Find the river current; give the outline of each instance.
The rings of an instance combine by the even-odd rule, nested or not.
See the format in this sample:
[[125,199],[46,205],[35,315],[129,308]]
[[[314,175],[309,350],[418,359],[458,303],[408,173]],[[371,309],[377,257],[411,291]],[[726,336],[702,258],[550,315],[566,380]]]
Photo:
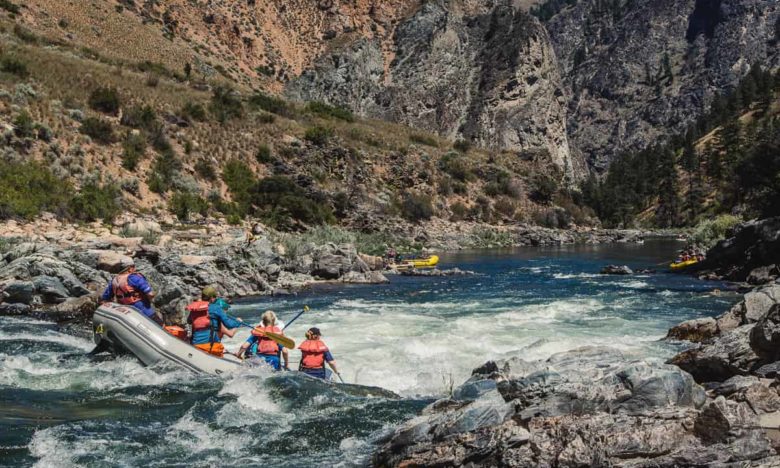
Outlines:
[[[676,351],[675,345],[659,341],[670,326],[686,319],[717,315],[737,300],[736,294],[724,291],[724,285],[666,273],[626,276],[601,276],[598,269],[609,262],[647,268],[671,257],[681,244],[670,241],[648,241],[644,245],[622,244],[472,252],[444,255],[441,268],[455,267],[475,271],[476,275],[426,278],[393,277],[388,285],[325,286],[296,296],[237,301],[230,313],[256,323],[264,310],[271,308],[286,321],[306,304],[312,308],[286,331],[300,343],[308,326],[319,326],[347,382],[390,389],[402,398],[392,398],[367,389],[326,385],[290,373],[274,374],[263,368],[247,369],[225,378],[197,376],[176,368],[145,368],[130,356],[113,359],[89,359],[83,354],[92,349],[91,338],[48,322],[22,317],[3,317],[0,321],[0,466],[301,466],[311,464],[330,466],[361,466],[369,462],[373,441],[467,379],[472,369],[490,359],[518,356],[531,360],[587,345],[613,346],[634,357],[667,358]],[[226,345],[232,351],[248,336],[243,330]],[[297,363],[299,352],[291,352],[291,362]]]

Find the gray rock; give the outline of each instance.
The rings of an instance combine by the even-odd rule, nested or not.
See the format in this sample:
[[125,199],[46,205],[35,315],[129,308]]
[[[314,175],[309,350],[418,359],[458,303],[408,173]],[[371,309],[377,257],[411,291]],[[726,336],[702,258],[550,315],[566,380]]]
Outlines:
[[3,302],[27,304],[31,304],[35,290],[35,285],[30,281],[13,281],[5,285],[2,296],[3,298]]
[[685,351],[672,358],[669,362],[679,367],[689,373],[699,382],[723,381],[736,375],[748,375],[762,360],[751,347],[751,331],[755,325],[751,324],[743,326],[723,334],[711,343],[707,343],[698,348]]
[[600,274],[617,275],[630,275],[634,273],[628,266],[624,265],[620,266],[621,265],[607,265],[600,270]]
[[0,315],[24,315],[28,314],[32,311],[32,307],[28,304],[18,303],[0,302]]
[[778,269],[776,265],[772,264],[772,265],[763,266],[753,269],[750,273],[747,278],[747,283],[754,285],[761,285],[773,282],[778,276]]
[[667,334],[666,339],[683,340],[699,343],[709,340],[718,333],[718,324],[714,318],[708,317],[706,318],[688,320],[670,329]]
[[774,304],[769,310],[767,314],[761,317],[752,329],[750,335],[750,344],[760,355],[770,361],[780,360],[780,304]]
[[727,397],[745,389],[755,384],[759,383],[759,379],[754,376],[742,376],[740,375],[729,378],[712,389],[712,392],[716,395],[721,395]]
[[33,283],[35,286],[35,293],[41,296],[43,303],[50,304],[57,304],[62,302],[69,298],[69,293],[58,277],[46,276],[44,275],[33,278]]

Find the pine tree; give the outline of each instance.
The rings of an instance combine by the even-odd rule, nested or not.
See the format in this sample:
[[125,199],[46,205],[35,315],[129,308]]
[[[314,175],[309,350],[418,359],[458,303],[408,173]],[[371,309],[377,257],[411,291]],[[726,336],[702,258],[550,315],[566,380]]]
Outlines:
[[656,219],[660,227],[673,227],[678,225],[679,219],[680,208],[678,175],[676,168],[676,157],[674,151],[670,148],[664,148],[659,155],[659,167],[660,183],[658,187],[659,191],[659,206],[656,212]]

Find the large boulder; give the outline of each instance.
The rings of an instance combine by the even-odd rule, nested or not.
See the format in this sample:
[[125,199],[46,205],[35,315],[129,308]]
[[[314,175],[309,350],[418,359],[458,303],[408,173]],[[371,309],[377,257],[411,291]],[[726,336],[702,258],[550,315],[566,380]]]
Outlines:
[[5,285],[2,292],[2,302],[14,303],[29,304],[32,302],[35,291],[35,285],[30,281],[11,281]]
[[706,318],[694,319],[683,322],[672,328],[667,333],[666,339],[677,340],[683,340],[700,343],[709,340],[717,334],[718,330],[717,322],[714,318],[708,317]]
[[61,281],[56,277],[43,275],[34,278],[33,283],[35,287],[35,291],[41,298],[43,303],[48,304],[58,304],[64,301],[70,297],[69,293]]
[[707,259],[700,265],[700,269],[710,270],[731,280],[738,281],[746,281],[751,273],[762,267],[780,264],[780,217],[774,217],[742,224],[735,229],[733,236],[720,242],[707,252]]
[[761,359],[755,352],[751,346],[751,331],[755,324],[742,326],[721,335],[716,339],[697,348],[685,351],[672,358],[669,362],[679,367],[689,373],[699,382],[724,381],[736,375],[747,375],[761,363]]
[[750,343],[755,351],[768,361],[775,361],[780,360],[780,304],[774,304],[769,310],[767,314],[760,318],[751,331],[750,336]]
[[630,275],[634,273],[628,266],[624,265],[607,265],[600,270],[600,274],[619,275]]

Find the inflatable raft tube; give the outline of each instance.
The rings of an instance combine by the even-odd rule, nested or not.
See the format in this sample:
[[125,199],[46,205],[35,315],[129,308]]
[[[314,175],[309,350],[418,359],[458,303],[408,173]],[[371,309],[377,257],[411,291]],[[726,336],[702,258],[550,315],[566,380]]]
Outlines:
[[396,269],[402,270],[403,269],[428,269],[433,268],[437,265],[439,261],[439,257],[435,255],[426,258],[418,259],[413,259],[402,262],[396,265]]
[[168,333],[153,321],[132,307],[109,303],[100,306],[96,311],[93,318],[93,337],[97,346],[107,346],[117,351],[126,351],[134,355],[145,365],[151,365],[165,361],[181,366],[197,373],[218,375],[234,371],[241,365],[241,360],[227,353],[222,359],[200,350]]
[[674,263],[670,264],[670,269],[673,271],[677,271],[685,269],[688,267],[698,263],[698,260],[694,259],[693,259],[685,261],[676,263]]

